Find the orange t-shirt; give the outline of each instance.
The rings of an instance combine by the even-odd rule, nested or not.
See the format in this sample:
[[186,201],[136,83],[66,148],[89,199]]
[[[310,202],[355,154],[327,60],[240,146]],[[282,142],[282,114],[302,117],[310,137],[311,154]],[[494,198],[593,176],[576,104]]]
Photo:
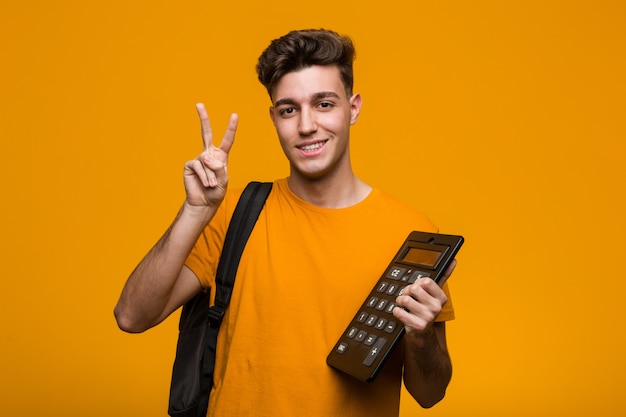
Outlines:
[[[298,415],[355,417],[372,416],[398,416],[403,356],[402,349],[397,349],[373,383],[363,383],[328,366],[326,357],[367,295],[386,268],[410,232],[414,230],[436,231],[436,227],[422,214],[376,188],[360,203],[344,209],[330,209],[314,206],[296,197],[290,190],[285,178],[276,182],[242,255],[230,304],[219,332],[214,385],[209,406],[209,416],[294,416]],[[212,288],[227,225],[242,190],[229,191],[217,213],[198,240],[186,263],[206,289]],[[443,321],[454,319],[452,304],[449,300],[437,320]]]

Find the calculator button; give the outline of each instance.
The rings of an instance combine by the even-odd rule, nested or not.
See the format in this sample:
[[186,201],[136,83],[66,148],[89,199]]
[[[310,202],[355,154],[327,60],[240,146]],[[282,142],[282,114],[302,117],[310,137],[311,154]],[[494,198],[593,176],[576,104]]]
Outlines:
[[367,320],[365,323],[367,326],[371,326],[370,327],[375,325],[378,319],[378,317],[374,315],[371,315]]
[[377,310],[381,311],[385,309],[385,308],[389,302],[388,300],[384,299],[379,301],[376,307],[376,311]]
[[378,330],[382,330],[384,329],[386,325],[388,320],[382,318],[380,319],[379,319],[375,326],[376,329]]
[[372,308],[374,308],[378,302],[379,299],[376,297],[371,297],[367,303],[367,307]]
[[406,268],[396,267],[392,267],[389,271],[386,276],[391,279],[396,280],[397,280],[401,279],[406,270]]
[[347,350],[348,346],[348,344],[343,342],[341,344],[340,342],[336,349],[336,352],[342,354]]
[[370,350],[367,356],[363,362],[363,364],[367,366],[371,366],[374,362],[382,350],[387,341],[385,338],[379,338],[374,345]]
[[398,290],[399,286],[395,284],[390,284],[386,292],[386,294],[390,295],[394,295]]
[[386,282],[382,282],[378,284],[377,289],[376,291],[380,293],[384,292],[387,287],[388,283]]
[[371,334],[367,336],[364,342],[364,343],[366,346],[370,346],[373,345],[377,338],[377,336]]
[[359,330],[359,329],[355,327],[351,327],[346,334],[346,338],[347,337],[351,339],[354,338],[357,334]]
[[389,321],[386,326],[385,328],[385,332],[389,333],[393,333],[397,327],[397,323],[393,321]]
[[368,316],[369,315],[365,312],[360,312],[357,318],[357,322],[362,323],[364,323],[366,320]]
[[411,283],[413,283],[418,279],[426,277],[430,277],[430,274],[427,272],[419,271],[415,271],[411,277],[408,282]]
[[355,341],[359,342],[363,342],[365,339],[367,335],[367,333],[365,330],[361,330],[357,335],[355,338]]
[[385,310],[386,313],[391,314],[392,314],[393,310],[396,306],[396,304],[392,302],[388,304]]

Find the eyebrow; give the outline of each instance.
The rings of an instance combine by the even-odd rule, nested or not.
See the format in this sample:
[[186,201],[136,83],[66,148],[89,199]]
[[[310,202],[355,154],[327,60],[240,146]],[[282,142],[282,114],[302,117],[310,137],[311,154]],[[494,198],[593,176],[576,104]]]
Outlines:
[[[311,96],[311,101],[314,101],[327,98],[335,98],[340,99],[339,95],[332,91],[324,91],[316,93]],[[286,98],[278,100],[274,103],[274,107],[278,107],[284,105],[292,105],[297,104],[295,100],[291,98]]]

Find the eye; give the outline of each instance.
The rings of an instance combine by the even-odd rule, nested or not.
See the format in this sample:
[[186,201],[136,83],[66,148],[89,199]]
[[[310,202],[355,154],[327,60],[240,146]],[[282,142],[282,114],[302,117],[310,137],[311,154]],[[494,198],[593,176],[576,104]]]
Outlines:
[[287,107],[279,110],[279,114],[282,116],[288,116],[294,113],[295,112],[295,108],[291,107]]
[[321,102],[317,105],[322,109],[331,109],[333,107],[333,103],[332,102],[324,101],[325,102]]

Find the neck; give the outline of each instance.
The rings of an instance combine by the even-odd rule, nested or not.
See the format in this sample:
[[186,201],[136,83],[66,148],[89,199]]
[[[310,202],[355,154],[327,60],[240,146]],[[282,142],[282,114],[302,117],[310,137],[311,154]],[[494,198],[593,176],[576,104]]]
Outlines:
[[357,204],[366,198],[369,194],[372,188],[353,174],[339,181],[326,177],[315,179],[303,178],[293,174],[288,179],[288,184],[292,192],[301,199],[316,206],[326,208],[345,208]]

